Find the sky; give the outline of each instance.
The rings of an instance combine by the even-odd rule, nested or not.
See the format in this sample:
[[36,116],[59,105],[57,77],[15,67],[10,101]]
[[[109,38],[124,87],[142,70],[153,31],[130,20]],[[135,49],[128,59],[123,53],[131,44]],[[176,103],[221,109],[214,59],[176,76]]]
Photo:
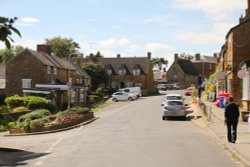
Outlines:
[[[80,51],[85,55],[99,51],[105,57],[116,57],[117,54],[121,54],[121,57],[147,57],[147,52],[151,52],[153,58],[162,57],[166,59],[171,63],[173,61],[175,53],[182,54],[182,53],[191,54],[199,53],[203,55],[211,56],[215,53],[220,51],[221,46],[224,44],[226,35],[230,29],[239,23],[239,17],[244,14],[247,7],[247,0],[69,0],[44,0],[40,1],[30,0],[0,0],[0,16],[13,18],[18,17],[14,25],[22,34],[22,39],[15,35],[12,36],[15,42],[14,45],[20,45],[31,49],[36,50],[36,45],[45,43],[45,39],[51,39],[59,36],[63,38],[71,38],[80,45]],[[0,49],[4,49],[3,43],[0,43]]]

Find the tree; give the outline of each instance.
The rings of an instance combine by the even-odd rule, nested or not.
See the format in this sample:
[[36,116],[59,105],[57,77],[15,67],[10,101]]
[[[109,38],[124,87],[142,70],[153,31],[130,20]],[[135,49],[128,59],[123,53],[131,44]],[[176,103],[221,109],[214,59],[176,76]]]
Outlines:
[[163,58],[153,58],[151,62],[152,62],[153,66],[159,68],[157,69],[162,70],[162,66],[165,65],[167,66],[168,64],[168,60],[166,60]]
[[24,47],[23,47],[19,45],[20,46],[13,46],[9,49],[6,49],[0,50],[0,63],[5,63],[9,61],[17,55],[21,53],[23,50],[24,52]]
[[195,57],[194,56],[190,54],[183,53],[179,55],[181,56],[180,57],[184,59],[188,59],[191,60]]
[[82,55],[79,51],[80,47],[78,43],[74,42],[73,39],[69,38],[62,38],[60,37],[61,36],[50,39],[44,39],[46,40],[46,44],[51,46],[52,52],[53,55],[63,58],[68,58],[68,56],[73,57],[79,57],[77,56]]
[[104,68],[99,64],[92,62],[86,62],[88,63],[83,63],[81,66],[90,76],[92,79],[92,87],[93,89],[97,89],[99,85],[105,83],[103,84],[107,83],[108,79],[108,76]]
[[90,54],[85,57],[87,58],[98,58],[105,57],[99,52],[101,51],[97,51],[97,53],[96,54],[90,53]]
[[17,34],[20,38],[21,36],[21,35],[19,31],[14,27],[13,26],[14,23],[17,19],[17,17],[12,18],[0,17],[0,41],[4,42],[6,47],[9,49],[11,48],[11,44],[10,41],[13,42],[15,41],[9,36],[11,36],[13,32]]

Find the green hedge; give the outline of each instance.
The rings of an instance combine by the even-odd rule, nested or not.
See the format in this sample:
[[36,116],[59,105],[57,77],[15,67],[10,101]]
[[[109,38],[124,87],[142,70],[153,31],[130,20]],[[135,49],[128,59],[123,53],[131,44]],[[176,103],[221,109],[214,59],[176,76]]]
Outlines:
[[48,100],[44,98],[36,96],[27,96],[21,97],[17,95],[13,96],[12,96],[5,99],[5,102],[11,109],[23,106],[28,108],[30,110],[43,109],[47,109],[52,112],[55,112],[57,110],[55,106]]

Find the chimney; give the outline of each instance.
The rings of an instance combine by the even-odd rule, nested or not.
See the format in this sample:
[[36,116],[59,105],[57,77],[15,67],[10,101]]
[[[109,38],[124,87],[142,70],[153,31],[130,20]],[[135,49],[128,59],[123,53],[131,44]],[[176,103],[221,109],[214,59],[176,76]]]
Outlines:
[[177,61],[178,59],[178,53],[175,53],[174,56],[174,61]]
[[202,60],[200,58],[200,54],[198,53],[196,54],[195,55],[195,60],[197,61]]
[[47,54],[51,55],[51,46],[44,44],[41,44],[37,45],[37,52],[47,53]]
[[217,58],[217,53],[214,53],[213,56],[215,58]]
[[151,52],[148,52],[147,55],[148,59],[151,60]]
[[117,54],[117,58],[121,58],[121,55],[119,54]]

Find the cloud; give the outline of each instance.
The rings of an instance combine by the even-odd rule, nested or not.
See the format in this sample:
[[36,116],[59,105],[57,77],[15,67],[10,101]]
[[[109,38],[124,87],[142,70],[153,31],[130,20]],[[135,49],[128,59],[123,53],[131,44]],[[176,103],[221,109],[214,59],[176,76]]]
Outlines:
[[30,26],[40,22],[38,19],[29,17],[25,17],[27,18],[22,18],[20,19],[18,24],[21,25],[26,26]]
[[99,42],[99,46],[102,48],[110,48],[118,46],[124,46],[129,44],[129,40],[126,38],[118,39],[112,38],[108,38],[110,39],[104,40]]
[[205,32],[181,32],[177,34],[176,35],[177,38],[187,43],[196,44],[221,44],[224,42],[226,34],[233,26],[234,25],[233,23],[225,22],[215,22],[212,26],[211,31]]
[[214,20],[218,20],[217,21],[225,19],[230,19],[230,17],[233,13],[234,12],[238,10],[243,11],[247,6],[246,1],[242,2],[239,2],[239,0],[208,0],[210,1],[202,0],[176,0],[173,6],[177,8],[182,9],[195,10],[204,12],[207,16]]

